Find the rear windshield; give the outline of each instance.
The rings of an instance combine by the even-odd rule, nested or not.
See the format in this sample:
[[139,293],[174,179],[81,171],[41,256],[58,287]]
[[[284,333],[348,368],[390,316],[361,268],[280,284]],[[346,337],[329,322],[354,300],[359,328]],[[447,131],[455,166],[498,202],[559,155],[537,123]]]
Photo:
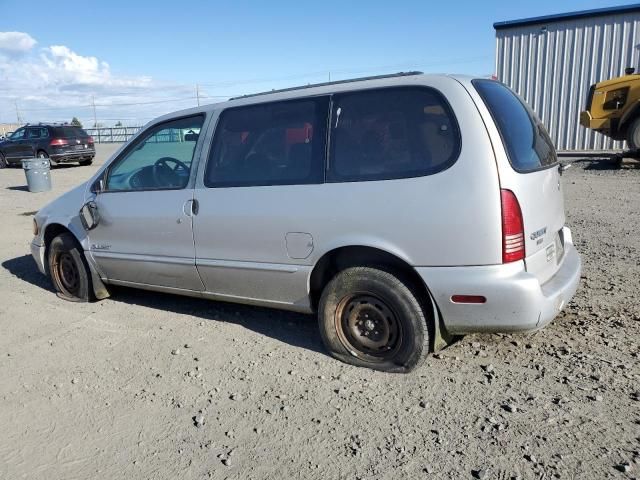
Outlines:
[[500,133],[512,167],[517,171],[523,173],[544,169],[557,163],[556,152],[552,141],[542,123],[531,109],[519,97],[503,84],[495,81],[487,80],[474,80],[473,84],[488,108]]
[[87,137],[88,135],[86,131],[78,127],[66,126],[62,127],[55,127],[55,136],[65,138],[74,137]]

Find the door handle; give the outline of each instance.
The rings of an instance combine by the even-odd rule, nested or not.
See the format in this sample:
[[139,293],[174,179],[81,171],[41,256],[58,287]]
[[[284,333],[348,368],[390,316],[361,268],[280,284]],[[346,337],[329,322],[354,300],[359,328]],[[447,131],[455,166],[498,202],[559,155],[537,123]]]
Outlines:
[[198,205],[199,207],[198,201],[194,199],[190,199],[185,202],[183,206],[183,211],[185,215],[190,217],[198,214]]

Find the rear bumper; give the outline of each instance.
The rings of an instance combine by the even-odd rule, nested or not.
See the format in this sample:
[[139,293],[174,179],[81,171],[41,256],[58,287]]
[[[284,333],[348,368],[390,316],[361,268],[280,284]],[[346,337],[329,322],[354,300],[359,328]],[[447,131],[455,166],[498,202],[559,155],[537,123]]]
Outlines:
[[86,160],[91,159],[95,157],[95,150],[90,150],[86,149],[88,150],[69,152],[51,154],[50,159],[56,162],[70,162],[75,161]]
[[[416,269],[429,288],[439,308],[445,326],[450,333],[534,331],[541,328],[555,318],[571,299],[578,288],[581,272],[581,262],[580,257],[571,240],[570,230],[565,229],[565,253],[560,269],[547,281],[542,285],[533,274],[526,272],[523,261],[502,265],[470,267],[425,267]],[[486,304],[461,304],[451,302],[451,296],[456,295],[480,295],[486,297]]]

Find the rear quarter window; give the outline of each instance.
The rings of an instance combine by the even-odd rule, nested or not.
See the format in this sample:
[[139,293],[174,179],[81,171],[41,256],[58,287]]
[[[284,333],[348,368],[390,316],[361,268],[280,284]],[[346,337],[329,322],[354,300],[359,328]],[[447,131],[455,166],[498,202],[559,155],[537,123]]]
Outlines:
[[472,82],[490,112],[500,134],[510,162],[515,171],[525,173],[540,170],[555,165],[558,161],[554,145],[545,127],[528,105],[506,86],[502,83],[490,80],[473,80]]
[[441,93],[429,87],[399,87],[346,93],[335,95],[331,121],[330,159],[327,174],[327,182],[340,182],[384,180],[423,176],[437,173],[451,166],[457,159],[460,149],[460,135],[457,122],[449,105]]

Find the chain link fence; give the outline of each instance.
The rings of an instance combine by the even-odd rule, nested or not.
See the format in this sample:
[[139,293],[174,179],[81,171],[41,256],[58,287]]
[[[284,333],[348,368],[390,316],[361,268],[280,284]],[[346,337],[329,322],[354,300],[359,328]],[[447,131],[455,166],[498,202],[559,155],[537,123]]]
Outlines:
[[111,127],[89,128],[85,128],[88,134],[93,137],[95,143],[122,143],[127,141],[130,139],[142,129],[142,126],[138,126],[134,127]]

